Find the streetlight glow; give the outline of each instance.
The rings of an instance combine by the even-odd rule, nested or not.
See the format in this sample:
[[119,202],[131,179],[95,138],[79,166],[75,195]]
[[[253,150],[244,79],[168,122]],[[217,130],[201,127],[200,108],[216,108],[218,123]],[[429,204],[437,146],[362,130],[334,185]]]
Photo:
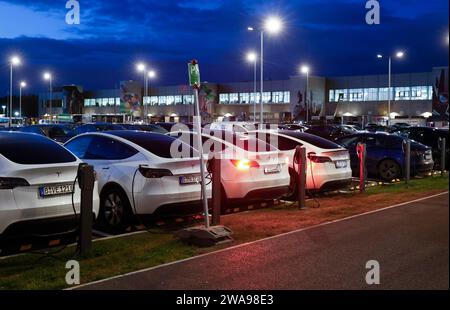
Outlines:
[[146,65],[144,63],[140,63],[136,65],[136,67],[139,72],[144,72],[146,69]]
[[257,58],[257,54],[254,52],[249,52],[247,55],[247,61],[252,63],[256,62]]
[[51,73],[47,72],[46,71],[43,75],[43,78],[46,80],[51,80],[52,76]]
[[20,83],[20,87],[23,88],[24,88],[28,85],[27,84],[25,81],[21,81]]
[[250,31],[254,31],[254,28],[252,27],[247,27],[247,30]]
[[21,64],[21,61],[19,57],[17,56],[12,56],[10,60],[12,65],[17,66]]
[[306,74],[308,74],[310,72],[310,68],[308,66],[304,65],[302,66],[301,67],[301,73]]
[[151,79],[156,77],[156,72],[154,70],[150,70],[148,73],[148,77],[151,78]]
[[264,28],[267,32],[275,34],[281,31],[282,27],[283,27],[282,24],[281,19],[277,17],[269,17],[266,21],[264,27]]
[[396,57],[399,58],[403,58],[404,56],[404,52],[402,51],[400,51],[396,53]]
[[378,54],[377,57],[378,59],[382,59],[383,57],[383,55],[382,54]]

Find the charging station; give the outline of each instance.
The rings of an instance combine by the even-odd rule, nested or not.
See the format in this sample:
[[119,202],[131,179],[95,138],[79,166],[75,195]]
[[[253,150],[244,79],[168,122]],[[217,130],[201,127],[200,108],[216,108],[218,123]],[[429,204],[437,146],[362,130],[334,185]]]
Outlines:
[[306,148],[299,146],[297,146],[295,150],[293,166],[298,165],[298,169],[297,174],[298,180],[297,184],[298,188],[298,205],[299,209],[306,209],[306,171],[307,167],[306,156]]
[[81,192],[80,217],[80,235],[78,241],[78,254],[82,256],[86,255],[90,251],[92,244],[92,236],[93,214],[93,193],[95,181],[95,174],[93,166],[85,164],[80,164],[78,171],[78,181]]
[[367,154],[366,145],[362,143],[358,143],[357,147],[357,153],[359,160],[359,172],[360,180],[359,185],[360,191],[361,193],[365,192],[366,188],[366,178],[367,174],[366,169],[366,158]]

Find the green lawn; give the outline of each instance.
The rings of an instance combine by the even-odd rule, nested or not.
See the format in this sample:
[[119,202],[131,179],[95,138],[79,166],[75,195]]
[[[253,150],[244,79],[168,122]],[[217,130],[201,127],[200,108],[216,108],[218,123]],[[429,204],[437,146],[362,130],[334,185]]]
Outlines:
[[[204,249],[186,245],[174,239],[172,233],[161,231],[154,233],[147,232],[125,237],[94,242],[92,252],[88,258],[80,259],[81,271],[81,282],[86,283],[105,278],[186,258],[228,246],[250,241],[292,230],[305,227],[387,206],[394,203],[411,200],[415,198],[448,190],[449,182],[448,177],[436,177],[417,180],[413,180],[407,185],[401,183],[369,188],[366,194],[361,195],[357,193],[341,195],[335,197],[321,198],[322,207],[318,209],[309,209],[301,212],[291,205],[290,207],[277,206],[272,209],[254,211],[246,213],[232,215],[223,219],[224,224],[231,227],[234,232],[235,241],[226,245]],[[74,259],[75,247],[69,247],[52,257],[45,257],[35,254],[28,254],[0,260],[0,289],[25,289],[29,290],[40,289],[57,289],[66,288],[65,279],[66,270],[65,265],[68,260]]]

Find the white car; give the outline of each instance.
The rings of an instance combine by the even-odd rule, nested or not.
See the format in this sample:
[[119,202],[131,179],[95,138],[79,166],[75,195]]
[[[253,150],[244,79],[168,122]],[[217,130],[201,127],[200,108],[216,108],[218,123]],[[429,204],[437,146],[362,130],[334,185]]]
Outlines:
[[272,124],[265,124],[261,125],[260,123],[248,122],[240,122],[224,121],[222,122],[215,122],[205,126],[205,130],[218,131],[228,131],[238,133],[245,133],[256,130],[261,129],[269,129],[273,126],[273,129],[278,128],[278,125]]
[[[80,209],[80,190],[76,181],[79,163],[83,163],[66,149],[55,142],[43,136],[29,133],[9,132],[0,132],[0,240],[20,235],[31,235],[57,233],[65,233],[61,229],[73,230],[77,228]],[[94,189],[93,210],[94,215],[98,215],[99,205],[97,182]]]
[[[228,205],[236,201],[258,201],[275,199],[280,197],[287,193],[289,189],[290,179],[287,161],[287,156],[274,147],[264,142],[245,135],[233,133],[228,131],[210,131],[206,130],[202,135],[204,153],[210,159],[214,156],[219,155],[221,159],[221,175],[223,206]],[[174,132],[167,134],[179,139],[197,149],[197,133],[188,131]]]
[[298,174],[294,171],[298,171],[298,165],[293,162],[296,146],[302,146],[306,148],[307,158],[307,181],[306,188],[311,191],[327,191],[341,189],[346,187],[351,183],[352,175],[349,152],[344,148],[335,143],[314,135],[297,131],[282,130],[278,131],[256,131],[248,134],[258,138],[267,140],[272,135],[276,137],[271,140],[277,140],[277,148],[289,155],[289,161],[290,173],[292,178],[290,192],[293,199],[297,192],[297,186]]
[[[147,215],[197,212],[201,210],[200,162],[199,158],[173,158],[171,154],[171,145],[176,139],[161,134],[139,131],[111,131],[107,133],[86,133],[73,138],[66,143],[66,147],[84,161],[94,166],[99,182],[100,200],[101,198],[99,220],[101,225],[111,231],[122,231],[133,219],[133,215],[145,216]],[[207,186],[207,198],[211,195],[211,186]]]

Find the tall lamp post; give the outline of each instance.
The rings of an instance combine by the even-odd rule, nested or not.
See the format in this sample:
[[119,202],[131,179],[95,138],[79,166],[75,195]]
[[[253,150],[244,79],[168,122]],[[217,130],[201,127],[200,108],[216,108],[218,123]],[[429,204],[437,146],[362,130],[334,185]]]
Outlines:
[[53,114],[52,110],[53,92],[53,77],[51,73],[49,72],[45,72],[43,76],[45,80],[49,82],[49,95],[50,93],[49,100],[49,107],[50,123],[53,123]]
[[143,74],[144,94],[143,92],[142,103],[141,116],[141,120],[143,120],[144,112],[144,107],[145,107],[144,103],[144,99],[147,95],[147,85],[148,87],[147,81],[147,77],[146,64],[142,63],[138,63],[136,66],[137,71]]
[[22,117],[22,89],[26,87],[27,85],[25,81],[21,81],[19,87],[19,116]]
[[[389,56],[388,61],[388,122],[387,124],[389,127],[391,119],[391,114],[392,86],[392,61],[393,57],[398,58],[396,59],[401,59],[404,57],[405,53],[402,51],[397,51],[394,56]],[[385,57],[381,54],[378,54],[377,57],[378,59],[382,59]]]
[[[264,35],[266,31],[270,34],[277,34],[282,30],[283,26],[281,20],[277,17],[269,17],[265,22],[263,26],[260,30],[260,63],[261,67],[260,72],[261,83],[260,88],[261,86],[260,93],[260,104],[261,108],[260,115],[260,123],[263,124],[264,122],[264,115],[263,96],[264,88],[263,84],[264,80]],[[252,27],[246,28],[250,31],[254,31],[256,29]]]
[[[150,80],[155,79],[156,77],[156,72],[153,70],[149,70],[147,73],[147,95],[148,99],[147,108],[148,110],[148,105],[149,106],[151,102],[150,103],[151,91],[151,85]],[[146,111],[145,116],[147,120],[148,117],[148,111],[147,109]]]
[[17,56],[12,56],[10,60],[10,93],[9,112],[9,127],[13,126],[12,125],[12,121],[13,111],[12,113],[13,105],[13,67],[21,64],[21,61],[19,57]]
[[254,66],[254,78],[253,97],[253,121],[256,122],[256,106],[257,80],[257,54],[253,52],[249,52],[247,55],[247,60],[248,62],[253,64]]
[[306,75],[306,92],[305,99],[306,117],[306,123],[309,123],[309,108],[310,110],[309,101],[309,77],[310,69],[308,66],[304,65],[301,68],[301,73]]

